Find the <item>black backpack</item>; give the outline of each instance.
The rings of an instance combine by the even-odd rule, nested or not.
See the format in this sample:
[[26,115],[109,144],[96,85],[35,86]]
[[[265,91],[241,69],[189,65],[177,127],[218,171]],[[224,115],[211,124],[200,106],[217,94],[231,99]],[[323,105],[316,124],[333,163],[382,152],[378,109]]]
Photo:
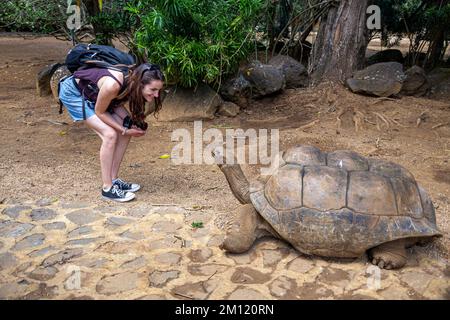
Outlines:
[[102,68],[109,68],[124,72],[128,70],[129,67],[136,64],[136,59],[131,55],[109,46],[90,44],[78,44],[68,52],[65,63],[70,72],[72,73],[81,68],[89,68],[93,67]]
[[[136,59],[131,55],[109,46],[92,44],[78,44],[69,51],[66,57],[65,64],[69,71],[73,73],[78,70],[92,68],[106,68],[115,70],[124,73],[124,78],[128,73],[128,69],[136,65]],[[85,97],[98,94],[99,89],[95,83],[90,83],[87,88],[90,92],[80,91],[83,98],[83,119],[86,120],[85,109]],[[61,114],[63,110],[61,100],[59,113]],[[125,81],[122,85],[121,92],[126,85]],[[63,77],[60,82],[66,79],[68,77]],[[118,82],[119,82],[114,76],[113,78]]]

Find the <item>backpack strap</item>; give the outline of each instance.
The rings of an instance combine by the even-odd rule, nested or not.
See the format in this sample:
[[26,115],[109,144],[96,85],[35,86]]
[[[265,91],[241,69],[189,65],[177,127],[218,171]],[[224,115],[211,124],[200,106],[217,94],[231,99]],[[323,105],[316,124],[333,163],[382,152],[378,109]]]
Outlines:
[[96,67],[98,68],[109,69],[120,72],[123,74],[124,78],[124,82],[122,83],[113,75],[109,72],[109,76],[115,80],[120,86],[120,92],[122,92],[124,88],[125,84],[125,81],[126,73],[125,69],[129,70],[130,68],[134,66],[135,65],[128,65],[122,64],[112,65],[108,63],[103,61],[93,60],[84,61],[86,65],[79,68],[78,70],[80,70],[92,68]]
[[114,75],[110,73],[109,77],[113,78],[120,86],[122,91],[122,87],[124,86],[124,83],[121,83]]
[[86,116],[85,103],[86,105],[85,98],[84,89],[82,90],[80,90],[80,88],[77,83],[75,77],[73,77],[72,80],[74,85],[78,90],[81,94],[82,100],[82,110],[83,120],[86,120]]
[[127,70],[136,66],[135,64],[131,65],[123,64],[115,64],[113,65],[107,62],[96,60],[88,60],[84,61],[85,66],[80,67],[79,69],[84,69],[88,68],[95,67],[110,69],[124,73],[125,71],[124,72],[125,68]]
[[59,114],[62,114],[63,112],[63,104],[61,100],[59,98],[60,89],[61,83],[69,77],[72,75],[67,75],[63,77],[58,81],[57,93],[58,97],[59,110]]

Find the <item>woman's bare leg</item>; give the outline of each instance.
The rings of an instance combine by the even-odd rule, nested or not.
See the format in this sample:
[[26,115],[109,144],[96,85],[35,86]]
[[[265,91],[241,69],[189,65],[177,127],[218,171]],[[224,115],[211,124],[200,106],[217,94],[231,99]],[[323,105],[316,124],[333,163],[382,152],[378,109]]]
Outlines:
[[[111,174],[112,180],[118,178],[118,174],[120,167],[122,161],[127,148],[131,139],[131,136],[124,136],[118,133],[118,137],[116,143],[111,170]],[[123,118],[128,114],[123,107],[118,107],[112,115],[115,121],[122,125],[123,123]]]
[[118,133],[112,128],[99,119],[96,115],[88,118],[86,121],[87,126],[95,131],[99,135],[102,140],[102,144],[100,150],[100,160],[102,180],[103,184],[103,188],[110,188],[112,185],[112,171],[115,151],[118,139]]

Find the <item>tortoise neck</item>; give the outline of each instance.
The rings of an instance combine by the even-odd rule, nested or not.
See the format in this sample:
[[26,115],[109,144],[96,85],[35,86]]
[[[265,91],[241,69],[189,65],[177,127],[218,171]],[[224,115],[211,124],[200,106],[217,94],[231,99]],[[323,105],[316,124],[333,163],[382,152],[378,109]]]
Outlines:
[[219,165],[219,167],[224,174],[228,182],[232,192],[239,202],[243,204],[247,204],[251,203],[249,189],[249,183],[242,170],[240,164],[230,165],[225,164],[223,165]]

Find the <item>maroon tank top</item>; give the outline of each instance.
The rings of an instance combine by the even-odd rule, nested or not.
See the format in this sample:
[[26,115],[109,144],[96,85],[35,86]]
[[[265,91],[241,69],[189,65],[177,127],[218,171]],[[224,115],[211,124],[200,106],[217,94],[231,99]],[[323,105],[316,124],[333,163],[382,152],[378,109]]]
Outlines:
[[[126,87],[107,69],[103,68],[90,68],[74,71],[73,75],[76,79],[80,79],[78,85],[80,92],[82,92],[87,99],[93,102],[96,102],[98,95],[98,82],[103,76],[108,76],[114,79],[121,87],[119,94],[121,94]],[[120,100],[116,99],[113,99],[109,107],[115,107],[124,102],[126,98]],[[93,87],[92,84],[96,84]]]

